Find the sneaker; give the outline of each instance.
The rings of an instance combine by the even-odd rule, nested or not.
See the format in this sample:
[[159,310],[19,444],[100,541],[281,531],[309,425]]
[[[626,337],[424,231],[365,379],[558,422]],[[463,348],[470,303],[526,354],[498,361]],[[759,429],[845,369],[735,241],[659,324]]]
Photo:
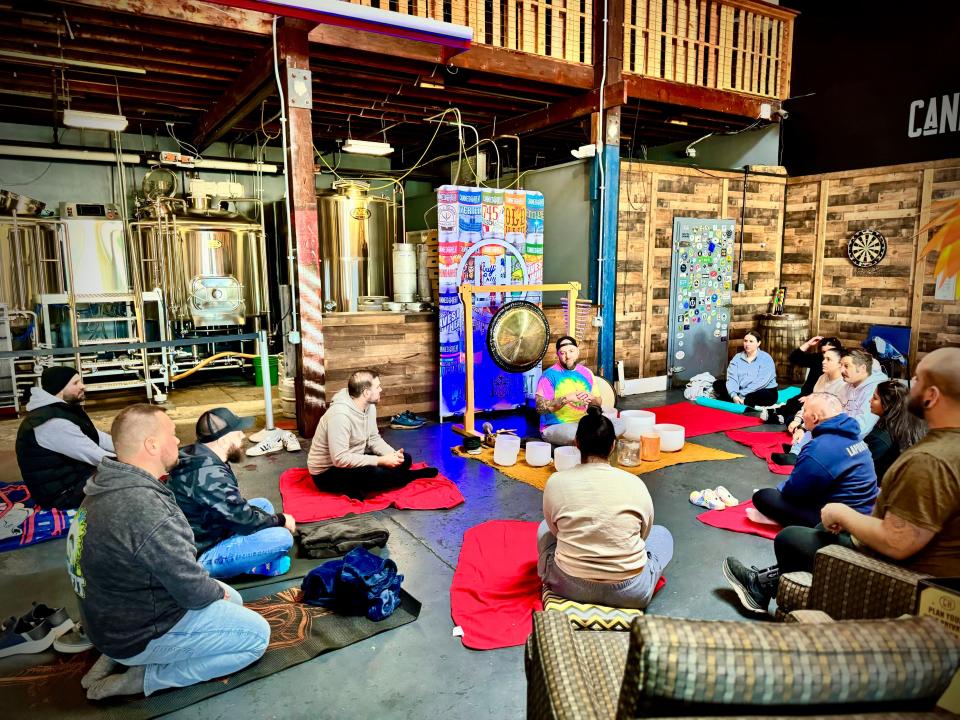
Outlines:
[[773,453],[771,456],[771,461],[775,464],[783,466],[794,466],[797,462],[797,455],[789,452],[784,453]]
[[282,434],[275,437],[269,438],[246,450],[246,455],[252,457],[260,456],[274,453],[282,451],[285,446]]
[[390,423],[390,427],[394,429],[416,429],[422,427],[427,421],[407,411],[404,412],[392,417]]
[[21,654],[32,654],[42,652],[48,649],[54,641],[55,635],[53,629],[42,620],[32,620],[27,615],[18,619],[11,617],[0,625],[0,658]]
[[760,571],[757,567],[748,568],[735,558],[727,557],[723,564],[723,573],[728,582],[737,594],[744,608],[752,612],[766,615],[768,606],[774,594],[778,573],[775,567]]
[[86,635],[81,624],[76,622],[73,629],[61,635],[54,640],[53,647],[56,651],[67,654],[74,654],[87,651],[93,648],[93,644]]
[[282,444],[284,449],[289,452],[296,452],[302,450],[298,439],[294,433],[287,431],[282,434]]
[[32,621],[38,624],[43,623],[53,631],[55,638],[71,630],[74,626],[74,622],[68,615],[64,608],[51,608],[42,603],[38,603],[34,602],[31,611],[24,616],[25,619]]
[[714,490],[709,489],[698,491],[693,491],[690,493],[689,500],[692,504],[712,510],[724,510],[727,506],[718,496]]

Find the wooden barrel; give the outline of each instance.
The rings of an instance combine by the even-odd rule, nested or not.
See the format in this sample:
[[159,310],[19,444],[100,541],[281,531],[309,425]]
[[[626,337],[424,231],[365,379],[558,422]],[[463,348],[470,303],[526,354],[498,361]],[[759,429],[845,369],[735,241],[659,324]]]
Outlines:
[[788,358],[790,353],[808,339],[808,318],[791,314],[763,314],[759,316],[757,331],[761,334],[762,343],[761,349],[766,350],[773,358],[777,368],[778,380],[793,384],[802,383],[806,372],[805,368],[789,365]]

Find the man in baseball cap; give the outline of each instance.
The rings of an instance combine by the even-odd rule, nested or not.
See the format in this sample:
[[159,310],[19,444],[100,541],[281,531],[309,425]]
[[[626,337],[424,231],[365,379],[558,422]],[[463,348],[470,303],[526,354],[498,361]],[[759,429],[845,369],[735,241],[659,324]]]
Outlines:
[[16,443],[16,454],[22,477],[36,503],[43,508],[73,509],[78,507],[84,498],[83,487],[104,457],[114,457],[114,447],[110,435],[97,429],[81,405],[85,397],[84,383],[74,367],[58,365],[46,368],[42,374],[39,387],[32,387],[26,408],[27,412],[19,428]]
[[178,464],[171,470],[168,485],[193,530],[199,563],[215,578],[226,578],[246,574],[274,576],[286,573],[290,566],[289,551],[293,543],[295,520],[290,514],[276,512],[267,498],[244,499],[231,465],[243,459],[244,431],[253,426],[253,418],[238,416],[224,406],[203,412],[196,424],[196,443],[181,449]]

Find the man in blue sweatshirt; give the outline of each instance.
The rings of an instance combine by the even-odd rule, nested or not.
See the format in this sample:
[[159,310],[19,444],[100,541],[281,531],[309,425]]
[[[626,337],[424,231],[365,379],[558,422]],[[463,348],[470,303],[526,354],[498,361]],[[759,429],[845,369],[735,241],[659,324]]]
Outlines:
[[136,403],[119,412],[110,429],[118,459],[105,458],[85,486],[86,496],[71,526],[67,542],[68,568],[87,636],[103,655],[80,681],[92,701],[129,693],[148,695],[165,688],[182,687],[232,673],[261,658],[269,642],[270,628],[262,616],[244,607],[237,591],[211,578],[196,560],[193,533],[170,490],[161,480],[178,461],[177,440],[174,423],[160,407]]
[[811,431],[811,440],[802,448],[792,474],[776,488],[764,488],[753,494],[753,504],[759,512],[782,525],[813,527],[820,523],[820,509],[829,502],[840,502],[864,514],[871,512],[878,493],[877,480],[870,450],[859,436],[860,428],[857,421],[842,411],[841,403],[836,396],[826,393],[815,393],[808,396],[803,405],[803,423]]

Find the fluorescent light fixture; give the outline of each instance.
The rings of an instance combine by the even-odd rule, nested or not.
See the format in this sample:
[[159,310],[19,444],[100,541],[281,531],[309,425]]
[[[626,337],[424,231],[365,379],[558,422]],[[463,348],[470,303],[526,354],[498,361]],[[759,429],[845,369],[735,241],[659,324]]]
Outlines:
[[94,130],[101,130],[119,132],[127,128],[128,122],[125,116],[65,109],[63,113],[63,122],[66,127]]
[[419,81],[418,86],[425,89],[437,89],[444,90],[445,86],[441,83],[423,79]]
[[59,67],[70,66],[97,69],[112,72],[121,72],[144,75],[146,74],[146,69],[139,67],[94,62],[55,56],[48,56],[9,50],[0,50],[0,57],[4,57],[30,64],[51,64]]
[[343,142],[342,151],[348,153],[378,156],[383,156],[391,154],[394,149],[389,143],[359,140],[348,139]]
[[460,53],[470,48],[474,31],[469,27],[338,0],[213,0],[217,4],[248,9],[278,15],[304,19],[317,23],[349,28],[434,44]]
[[674,118],[667,121],[670,124],[672,124],[680,126],[687,126],[688,122],[684,120]]
[[597,152],[597,146],[594,144],[587,144],[571,151],[572,156],[578,159],[584,159],[596,156]]

